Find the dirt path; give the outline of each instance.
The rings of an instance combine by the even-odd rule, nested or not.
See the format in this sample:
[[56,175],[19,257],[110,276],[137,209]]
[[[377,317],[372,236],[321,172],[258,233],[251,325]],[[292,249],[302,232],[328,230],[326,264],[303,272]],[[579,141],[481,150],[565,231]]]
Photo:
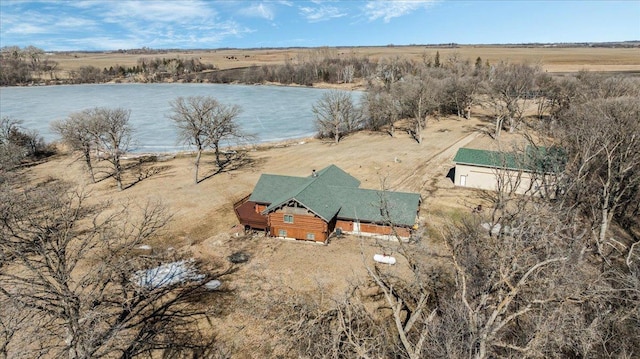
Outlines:
[[398,177],[398,179],[392,183],[392,187],[396,187],[411,188],[419,192],[424,195],[428,192],[435,190],[434,186],[436,181],[440,183],[442,179],[448,180],[446,176],[451,166],[451,160],[459,148],[463,147],[471,142],[480,135],[480,132],[475,131],[460,138],[447,147],[436,153],[431,157],[417,165],[412,173],[405,176]]

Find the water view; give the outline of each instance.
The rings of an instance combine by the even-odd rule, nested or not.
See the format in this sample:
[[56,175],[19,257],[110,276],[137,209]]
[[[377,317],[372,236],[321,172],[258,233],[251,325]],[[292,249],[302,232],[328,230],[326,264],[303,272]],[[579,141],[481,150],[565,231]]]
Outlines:
[[[25,128],[37,130],[48,142],[58,138],[51,132],[49,123],[53,120],[64,119],[71,113],[94,107],[119,107],[131,110],[130,120],[135,130],[136,147],[132,150],[136,152],[167,152],[188,149],[184,146],[176,143],[176,130],[168,116],[171,110],[169,103],[177,97],[200,96],[212,96],[225,105],[239,105],[243,110],[237,119],[245,132],[256,135],[258,142],[267,142],[312,136],[315,132],[313,120],[312,106],[329,90],[309,88],[266,86],[204,84],[101,84],[91,85],[28,87],[0,87],[0,116],[9,116],[22,121]],[[352,92],[355,101],[359,101],[362,92]]]

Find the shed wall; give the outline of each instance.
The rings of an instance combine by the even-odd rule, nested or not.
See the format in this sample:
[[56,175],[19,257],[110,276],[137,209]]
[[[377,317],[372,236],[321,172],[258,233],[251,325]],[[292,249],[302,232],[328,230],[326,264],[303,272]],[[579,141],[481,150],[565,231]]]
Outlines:
[[[456,186],[463,186],[462,176],[466,176],[464,187],[474,188],[494,191],[498,190],[498,177],[504,181],[502,186],[504,190],[510,189],[515,187],[515,193],[522,194],[526,193],[535,194],[540,190],[542,192],[542,181],[532,178],[532,174],[528,172],[523,172],[511,170],[502,170],[491,168],[467,165],[460,164],[456,164],[455,171],[455,180],[454,182]],[[552,182],[551,176],[547,175],[544,180],[548,183]]]

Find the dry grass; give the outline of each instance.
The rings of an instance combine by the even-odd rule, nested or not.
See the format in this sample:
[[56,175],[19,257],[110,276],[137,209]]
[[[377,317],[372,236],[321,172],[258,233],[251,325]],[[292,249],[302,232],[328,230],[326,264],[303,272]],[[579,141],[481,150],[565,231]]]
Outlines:
[[[262,274],[272,273],[274,277],[287,278],[289,286],[306,291],[316,287],[313,277],[324,276],[324,280],[336,284],[334,293],[341,292],[346,284],[343,280],[353,274],[354,268],[362,265],[359,249],[346,238],[326,247],[286,242],[265,238],[236,241],[237,223],[232,207],[233,203],[251,192],[260,175],[266,173],[299,176],[308,176],[312,170],[335,164],[360,180],[362,188],[379,189],[384,185],[388,190],[418,192],[424,197],[421,212],[423,226],[429,227],[431,218],[439,213],[467,212],[478,204],[473,191],[456,188],[446,175],[453,166],[451,160],[460,146],[485,147],[493,145],[495,141],[477,131],[490,124],[476,118],[468,120],[451,117],[429,122],[423,134],[424,142],[418,145],[405,131],[397,130],[394,138],[384,133],[360,132],[347,137],[338,144],[316,139],[303,139],[275,144],[260,145],[249,149],[250,165],[239,169],[215,175],[195,185],[192,178],[192,157],[188,155],[174,156],[157,164],[162,170],[121,192],[116,189],[112,180],[107,178],[95,184],[90,184],[82,162],[76,155],[61,156],[27,170],[29,180],[35,183],[54,177],[74,181],[92,191],[92,200],[99,202],[111,201],[115,204],[126,202],[141,205],[148,201],[159,200],[171,209],[173,217],[166,236],[152,246],[160,250],[170,247],[189,252],[202,259],[223,261],[232,253],[245,247],[253,256],[252,263],[263,263]],[[500,141],[506,145],[522,137],[506,133]],[[213,163],[203,165],[204,172],[213,168]],[[211,156],[204,156],[204,162],[211,161]],[[303,263],[314,262],[310,269]]]
[[[473,61],[480,56],[484,62],[496,63],[503,60],[519,62],[539,63],[548,72],[572,72],[584,69],[595,71],[640,71],[640,53],[637,48],[595,48],[547,47],[465,46],[454,48],[439,48],[419,46],[390,47],[345,47],[328,49],[342,57],[367,57],[372,59],[389,58],[398,56],[420,61],[425,57],[433,57],[438,50],[442,61],[454,54]],[[90,65],[102,68],[116,65],[135,66],[139,58],[175,58],[197,58],[206,63],[211,63],[222,69],[226,69],[269,64],[282,64],[286,61],[297,61],[308,57],[319,50],[316,49],[230,49],[226,50],[206,50],[175,52],[147,55],[116,53],[54,53],[51,58],[59,63],[59,69],[63,71],[76,70],[83,66]]]
[[[224,279],[224,288],[234,290],[232,316],[215,319],[223,339],[238,348],[246,348],[256,344],[257,339],[271,340],[255,306],[264,305],[266,299],[285,290],[315,294],[321,287],[328,298],[342,295],[351,281],[366,277],[365,265],[373,265],[372,255],[384,251],[394,255],[394,244],[386,242],[387,248],[381,249],[375,240],[350,237],[335,239],[327,246],[262,237],[244,237],[239,231],[232,207],[235,201],[251,192],[261,173],[305,176],[330,164],[336,164],[362,181],[362,187],[380,189],[383,179],[391,190],[418,192],[422,194],[421,223],[427,232],[438,234],[439,218],[452,212],[467,213],[476,204],[473,191],[456,188],[445,175],[453,165],[451,161],[458,147],[484,138],[475,130],[487,125],[479,119],[464,120],[452,117],[430,122],[423,134],[424,144],[418,144],[405,132],[398,129],[394,138],[382,133],[357,133],[346,138],[338,144],[315,139],[308,139],[256,147],[249,152],[252,164],[247,167],[213,176],[197,185],[192,183],[192,156],[182,155],[158,163],[164,170],[119,193],[109,178],[95,184],[90,184],[82,162],[72,155],[62,156],[26,170],[30,181],[35,183],[54,177],[75,181],[91,190],[93,201],[103,202],[143,204],[150,200],[160,200],[172,210],[173,219],[164,236],[151,245],[159,252],[171,247],[182,253],[189,253],[212,266],[228,264],[227,257],[238,250],[248,253],[251,258],[248,263],[240,264],[238,271]],[[403,273],[407,267],[401,262],[392,269]]]
[[[482,201],[475,190],[456,188],[446,175],[453,165],[452,158],[460,146],[487,147],[496,146],[495,141],[478,131],[492,125],[479,118],[463,119],[450,117],[430,121],[423,133],[423,144],[417,144],[408,133],[398,129],[394,138],[384,133],[360,132],[347,137],[338,144],[316,139],[301,139],[275,144],[266,144],[249,149],[250,166],[215,175],[197,185],[192,182],[192,156],[184,154],[173,156],[157,164],[163,170],[123,191],[118,191],[111,179],[105,179],[96,184],[90,184],[82,162],[74,155],[58,156],[50,161],[25,170],[28,180],[35,183],[54,177],[76,182],[92,191],[91,200],[102,203],[110,201],[115,205],[125,202],[141,205],[148,201],[161,200],[171,211],[173,218],[164,236],[151,244],[156,251],[163,251],[172,246],[177,251],[201,259],[210,267],[229,265],[227,257],[240,250],[250,255],[250,260],[238,266],[238,271],[223,278],[223,288],[232,292],[221,308],[229,315],[216,317],[213,322],[222,340],[237,351],[236,357],[268,356],[274,349],[273,326],[263,319],[268,306],[279,305],[272,300],[290,292],[309,295],[314,298],[323,295],[326,300],[343,295],[351,282],[366,279],[366,265],[373,265],[372,255],[383,252],[395,255],[394,243],[384,242],[384,248],[374,240],[348,236],[332,240],[328,246],[265,237],[261,234],[245,237],[239,230],[232,206],[234,202],[250,193],[262,172],[303,177],[330,164],[337,165],[360,180],[363,188],[380,189],[383,182],[389,190],[419,192],[423,198],[420,219],[429,248],[446,256],[440,237],[447,218],[464,216]],[[500,140],[506,146],[522,140],[521,136],[505,133]],[[407,272],[406,264],[401,261],[390,269],[401,275]],[[205,171],[214,167],[210,162],[202,166]],[[204,156],[204,162],[210,161],[212,156]]]

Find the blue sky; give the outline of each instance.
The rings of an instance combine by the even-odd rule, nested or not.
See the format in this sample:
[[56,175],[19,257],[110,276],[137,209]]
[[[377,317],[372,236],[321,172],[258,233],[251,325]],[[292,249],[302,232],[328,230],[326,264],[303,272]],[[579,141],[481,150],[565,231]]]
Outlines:
[[371,46],[450,43],[470,44],[552,42],[595,42],[640,40],[640,0],[610,1],[551,1],[514,0],[510,1],[419,0],[399,1],[388,0],[370,1],[299,1],[295,0],[247,1],[164,0],[158,1],[100,0],[50,1],[0,0],[0,47],[15,45],[23,47],[33,45],[48,51],[83,50],[110,50],[148,47],[156,49],[169,48],[193,49],[230,47],[235,48],[343,46]]

